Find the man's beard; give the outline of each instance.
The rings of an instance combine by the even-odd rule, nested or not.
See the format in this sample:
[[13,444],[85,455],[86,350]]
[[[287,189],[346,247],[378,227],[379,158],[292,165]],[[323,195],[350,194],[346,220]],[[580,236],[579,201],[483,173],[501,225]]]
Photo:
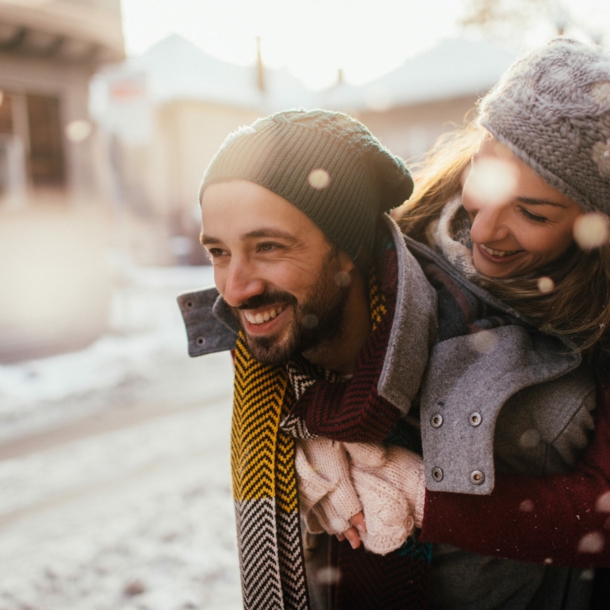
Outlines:
[[318,279],[305,299],[300,304],[292,294],[282,291],[268,290],[249,299],[236,308],[232,308],[241,323],[241,319],[237,314],[238,309],[256,309],[269,305],[280,304],[293,307],[293,319],[289,328],[282,333],[281,344],[276,336],[254,337],[244,331],[250,353],[261,363],[275,366],[284,364],[296,355],[330,343],[342,333],[344,328],[345,308],[350,288],[336,279],[340,269],[335,253],[331,253],[329,260],[325,261]]

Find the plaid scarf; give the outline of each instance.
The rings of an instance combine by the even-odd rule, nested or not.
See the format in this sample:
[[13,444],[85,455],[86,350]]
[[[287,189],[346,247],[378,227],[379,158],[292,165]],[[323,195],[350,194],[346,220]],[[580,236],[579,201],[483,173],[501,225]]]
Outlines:
[[[369,278],[369,291],[372,331],[357,360],[353,377],[349,382],[338,383],[332,374],[290,366],[290,379],[286,368],[263,365],[254,359],[248,351],[243,332],[239,335],[235,357],[235,383],[231,457],[244,607],[248,609],[273,608],[308,609],[309,601],[301,537],[295,465],[295,437],[309,438],[318,435],[342,441],[379,442],[397,434],[399,409],[377,394],[377,387],[386,352],[393,318],[397,286],[397,258],[393,243],[385,232],[380,232],[376,251],[380,252]],[[425,607],[431,560],[430,545],[418,545],[411,537],[402,548],[386,556],[373,555],[361,549],[353,550],[346,541],[335,545],[335,559],[340,575],[335,597],[336,608],[416,609]],[[378,279],[375,269],[383,271]]]

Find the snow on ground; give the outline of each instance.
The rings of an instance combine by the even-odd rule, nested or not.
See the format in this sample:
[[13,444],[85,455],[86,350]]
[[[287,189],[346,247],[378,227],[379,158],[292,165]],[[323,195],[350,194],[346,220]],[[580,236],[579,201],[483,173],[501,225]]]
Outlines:
[[[214,283],[210,267],[144,269],[132,271],[132,281],[115,292],[110,325],[112,333],[105,335],[85,350],[22,363],[0,366],[0,441],[54,426],[118,405],[122,406],[152,400],[168,402],[173,399],[177,403],[186,399],[189,391],[193,400],[199,396],[193,384],[181,386],[173,381],[177,375],[192,375],[201,365],[187,357],[185,332],[175,298],[180,292]],[[205,382],[205,394],[214,393],[217,376],[211,375]]]
[[[237,609],[241,606],[228,462],[229,409],[223,404],[172,415],[145,425],[72,443],[25,459],[0,463],[0,487],[14,489],[8,509],[13,511],[8,526],[0,522],[0,609],[45,610],[172,610],[206,608]],[[33,493],[38,494],[38,502],[32,502]],[[23,507],[21,514],[14,512],[17,506]]]
[[[225,353],[190,360],[174,295],[186,289],[211,283],[209,268],[140,270],[115,296],[111,333],[81,352],[0,367],[0,451],[21,440],[50,436],[54,442],[18,452],[0,462],[0,610],[180,610],[205,608],[227,610],[241,607],[229,469],[229,436],[233,366]],[[98,426],[101,421],[118,422],[113,430]],[[68,433],[75,422],[80,425],[79,436]],[[137,418],[124,418],[134,412]]]

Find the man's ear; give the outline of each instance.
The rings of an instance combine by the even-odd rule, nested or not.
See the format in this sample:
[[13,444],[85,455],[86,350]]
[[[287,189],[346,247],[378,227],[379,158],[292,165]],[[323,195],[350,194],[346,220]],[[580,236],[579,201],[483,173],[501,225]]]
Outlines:
[[355,269],[356,265],[347,252],[343,251],[344,250],[339,250],[338,257],[340,268],[340,270],[344,272],[349,273]]

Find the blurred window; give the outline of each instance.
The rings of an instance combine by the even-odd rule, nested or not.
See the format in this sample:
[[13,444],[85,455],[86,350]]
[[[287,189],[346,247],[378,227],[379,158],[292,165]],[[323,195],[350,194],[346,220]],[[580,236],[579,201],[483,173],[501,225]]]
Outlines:
[[13,134],[13,128],[11,104],[11,96],[0,91],[0,134]]
[[35,186],[63,186],[65,182],[65,172],[59,98],[52,96],[35,95],[27,94],[27,111],[29,126],[29,165],[31,182]]

